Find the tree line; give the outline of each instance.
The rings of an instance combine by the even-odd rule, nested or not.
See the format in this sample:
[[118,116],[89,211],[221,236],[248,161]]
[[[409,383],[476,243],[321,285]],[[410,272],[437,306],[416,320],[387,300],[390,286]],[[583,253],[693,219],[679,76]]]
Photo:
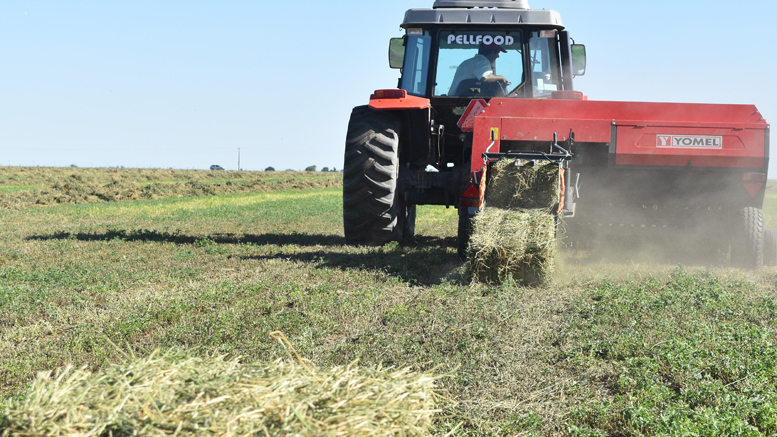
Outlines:
[[[328,167],[324,167],[319,171],[324,172],[338,172],[338,170],[334,167],[330,168]],[[305,168],[304,172],[316,172],[317,170],[317,166],[313,165]],[[275,167],[270,166],[266,168],[265,169],[266,172],[276,171]],[[292,169],[288,169],[284,171],[298,171],[293,169]]]

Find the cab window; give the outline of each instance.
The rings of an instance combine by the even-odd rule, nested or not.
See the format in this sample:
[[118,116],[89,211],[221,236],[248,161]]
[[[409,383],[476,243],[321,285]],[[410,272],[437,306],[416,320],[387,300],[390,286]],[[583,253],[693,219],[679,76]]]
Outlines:
[[530,54],[531,84],[534,97],[549,97],[553,91],[561,90],[561,84],[560,73],[558,69],[559,64],[555,32],[549,37],[542,37],[539,32],[532,32],[530,42]]
[[408,36],[407,40],[404,65],[402,72],[402,76],[401,87],[411,95],[425,97],[428,81],[429,59],[431,51],[431,42],[432,38],[427,35],[422,36]]
[[[439,35],[439,46],[437,67],[433,96],[463,97],[490,96],[504,96],[509,94],[520,86],[525,80],[522,53],[523,45],[521,31],[491,31],[470,30],[466,31],[441,31]],[[495,83],[484,80],[489,75],[503,76],[510,84]],[[496,52],[496,57],[488,52]]]

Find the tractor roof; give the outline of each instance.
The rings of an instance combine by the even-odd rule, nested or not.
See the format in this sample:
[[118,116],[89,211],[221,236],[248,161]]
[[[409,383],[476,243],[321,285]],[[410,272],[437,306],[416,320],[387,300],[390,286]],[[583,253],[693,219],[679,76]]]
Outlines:
[[528,0],[435,0],[434,8],[475,8],[479,7],[482,8],[486,7],[495,8],[524,9],[530,9],[528,2]]
[[544,26],[562,29],[563,25],[559,13],[552,10],[535,10],[529,9],[528,0],[436,0],[432,9],[412,9],[407,11],[402,26],[403,28],[433,24],[438,25],[476,25],[480,24],[491,25],[519,25]]

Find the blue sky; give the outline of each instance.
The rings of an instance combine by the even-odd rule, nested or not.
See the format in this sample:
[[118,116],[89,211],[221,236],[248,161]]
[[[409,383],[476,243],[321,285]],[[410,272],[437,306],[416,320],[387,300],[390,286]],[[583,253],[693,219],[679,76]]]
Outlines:
[[[433,0],[260,2],[241,0],[200,1],[196,0],[0,0],[0,165],[99,166],[205,168],[214,163],[235,170],[239,150],[243,169],[341,167],[343,142],[351,107],[365,103],[373,89],[396,87],[398,72],[387,67],[388,38],[402,36],[399,27],[407,8],[432,6]],[[773,46],[777,4],[774,0],[708,1],[632,1],[530,0],[531,8],[557,9],[576,41],[587,45],[589,70],[575,84],[592,99],[756,104],[768,121],[777,120],[777,66]]]

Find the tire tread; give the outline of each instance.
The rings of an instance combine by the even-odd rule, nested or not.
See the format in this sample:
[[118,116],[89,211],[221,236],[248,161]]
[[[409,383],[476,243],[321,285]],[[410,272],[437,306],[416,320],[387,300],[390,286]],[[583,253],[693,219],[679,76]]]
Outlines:
[[399,120],[395,115],[361,106],[353,109],[347,133],[343,172],[343,187],[344,229],[346,240],[349,244],[380,245],[400,238],[402,229],[398,229],[398,208],[396,200],[399,164],[398,155],[400,124]]
[[737,229],[732,246],[732,261],[737,267],[749,269],[760,269],[764,264],[764,257],[765,229],[762,209],[752,207],[741,208],[739,215]]

